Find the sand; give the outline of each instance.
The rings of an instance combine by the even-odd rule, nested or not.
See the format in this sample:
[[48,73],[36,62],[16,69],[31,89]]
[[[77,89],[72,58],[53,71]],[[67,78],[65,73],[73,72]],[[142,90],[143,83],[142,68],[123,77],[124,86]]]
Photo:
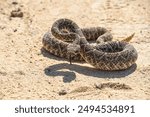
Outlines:
[[[150,22],[150,0],[43,0],[0,0],[0,99],[4,100],[9,99],[46,99],[50,100],[65,99],[146,99],[150,99]],[[61,18],[69,18],[73,20],[81,27],[94,27],[101,26],[106,28],[111,31],[115,40],[120,40],[134,33],[136,34],[131,42],[131,44],[136,48],[139,55],[135,65],[128,69],[123,71],[102,71],[94,69],[92,66],[86,63],[73,63],[71,66],[66,59],[55,57],[42,49],[42,37],[49,29],[55,20]],[[18,14],[12,13],[17,11]]]

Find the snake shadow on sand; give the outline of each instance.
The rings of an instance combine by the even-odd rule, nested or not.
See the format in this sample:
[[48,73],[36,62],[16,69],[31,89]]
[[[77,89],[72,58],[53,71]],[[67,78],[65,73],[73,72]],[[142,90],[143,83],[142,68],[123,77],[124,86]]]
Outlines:
[[[79,64],[75,64],[80,62],[76,62],[70,65],[68,61],[68,63],[63,63],[63,62],[67,60],[66,59],[57,57],[48,53],[45,49],[41,48],[41,52],[43,55],[45,57],[56,60],[61,61],[62,61],[62,63],[61,64],[57,64],[49,66],[48,67],[44,69],[45,74],[49,76],[63,76],[63,82],[68,83],[66,82],[70,82],[76,79],[76,75],[75,72],[77,72],[81,74],[83,74],[87,76],[90,76],[98,78],[122,78],[129,75],[135,71],[137,67],[137,66],[138,65],[134,64],[129,68],[125,70],[117,71],[106,71],[98,70],[94,68],[91,66],[92,67],[85,66],[81,63]],[[69,71],[60,71],[63,69],[67,69]]]
[[[63,76],[63,82],[68,83],[66,82],[70,82],[76,79],[76,75],[75,72],[77,72],[81,74],[83,74],[87,76],[90,76],[98,78],[122,78],[126,76],[127,76],[135,71],[137,66],[136,64],[133,65],[128,69],[120,71],[103,71],[92,68],[92,65],[91,67],[83,66],[80,65],[75,63],[70,65],[69,63],[64,63],[60,64],[56,64],[48,67],[44,69],[45,74],[49,76]],[[61,69],[67,69],[70,71],[61,71]]]
[[[63,76],[63,82],[68,83],[66,82],[70,82],[76,79],[76,75],[75,72],[77,72],[81,74],[83,74],[87,76],[90,76],[98,78],[122,78],[129,75],[135,71],[137,67],[137,66],[138,65],[134,64],[129,68],[125,70],[117,71],[106,71],[98,70],[96,69],[91,66],[92,67],[85,66],[82,64],[83,62],[82,63],[76,62],[70,65],[68,61],[68,63],[63,63],[64,61],[66,62],[66,59],[57,57],[51,54],[45,50],[46,49],[41,48],[41,52],[43,55],[45,57],[56,60],[61,61],[63,62],[60,64],[56,64],[51,66],[48,66],[48,67],[44,69],[45,74],[49,76]],[[69,71],[60,71],[63,69],[67,69]],[[79,64],[76,64],[77,63]]]

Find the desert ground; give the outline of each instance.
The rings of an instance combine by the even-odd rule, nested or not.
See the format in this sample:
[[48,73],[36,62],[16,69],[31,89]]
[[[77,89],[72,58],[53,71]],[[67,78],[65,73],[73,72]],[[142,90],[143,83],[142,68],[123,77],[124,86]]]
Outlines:
[[[64,99],[89,99],[87,100],[96,99],[117,99],[146,99],[146,100],[150,99],[150,6],[150,0],[0,0],[0,99],[3,100],[9,99],[13,100],[28,99],[41,99],[53,100]],[[81,28],[90,27],[95,27],[99,26],[104,27],[110,30],[115,40],[120,40],[134,33],[135,35],[130,43],[135,47],[138,53],[138,58],[135,64],[129,69],[121,71],[103,71],[94,69],[92,66],[86,63],[74,62],[71,66],[68,61],[68,60],[54,56],[43,49],[42,40],[43,36],[51,27],[54,22],[60,18],[69,18],[76,22]],[[17,11],[17,14],[13,13]]]

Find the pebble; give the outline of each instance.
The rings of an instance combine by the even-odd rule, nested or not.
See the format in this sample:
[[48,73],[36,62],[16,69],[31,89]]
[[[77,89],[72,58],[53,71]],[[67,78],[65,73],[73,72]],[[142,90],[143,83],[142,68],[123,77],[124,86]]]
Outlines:
[[65,90],[61,90],[61,92],[60,90],[58,94],[61,95],[66,95],[67,93],[67,91]]
[[17,32],[17,29],[12,30],[15,32]]
[[18,9],[12,10],[11,13],[10,17],[23,17],[23,13],[19,7]]
[[17,5],[19,3],[17,1],[13,1],[12,3],[13,5]]

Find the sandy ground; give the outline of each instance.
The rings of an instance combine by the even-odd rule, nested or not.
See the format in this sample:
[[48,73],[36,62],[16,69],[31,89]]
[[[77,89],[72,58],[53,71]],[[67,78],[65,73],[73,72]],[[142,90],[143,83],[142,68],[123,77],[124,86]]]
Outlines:
[[[150,0],[0,0],[0,99],[73,99],[150,99],[150,22]],[[44,34],[51,26],[54,21],[59,18],[69,18],[75,21],[80,27],[103,26],[110,30],[114,37],[114,40],[119,40],[135,32],[135,36],[131,42],[137,50],[139,55],[137,62],[131,68],[124,71],[116,71],[112,72],[95,70],[93,67],[85,63],[75,63],[70,66],[68,61],[54,56],[43,50],[42,49],[42,38]],[[18,17],[14,17],[11,14],[12,11],[18,9],[19,7],[22,14]],[[95,84],[101,85],[97,88]]]

